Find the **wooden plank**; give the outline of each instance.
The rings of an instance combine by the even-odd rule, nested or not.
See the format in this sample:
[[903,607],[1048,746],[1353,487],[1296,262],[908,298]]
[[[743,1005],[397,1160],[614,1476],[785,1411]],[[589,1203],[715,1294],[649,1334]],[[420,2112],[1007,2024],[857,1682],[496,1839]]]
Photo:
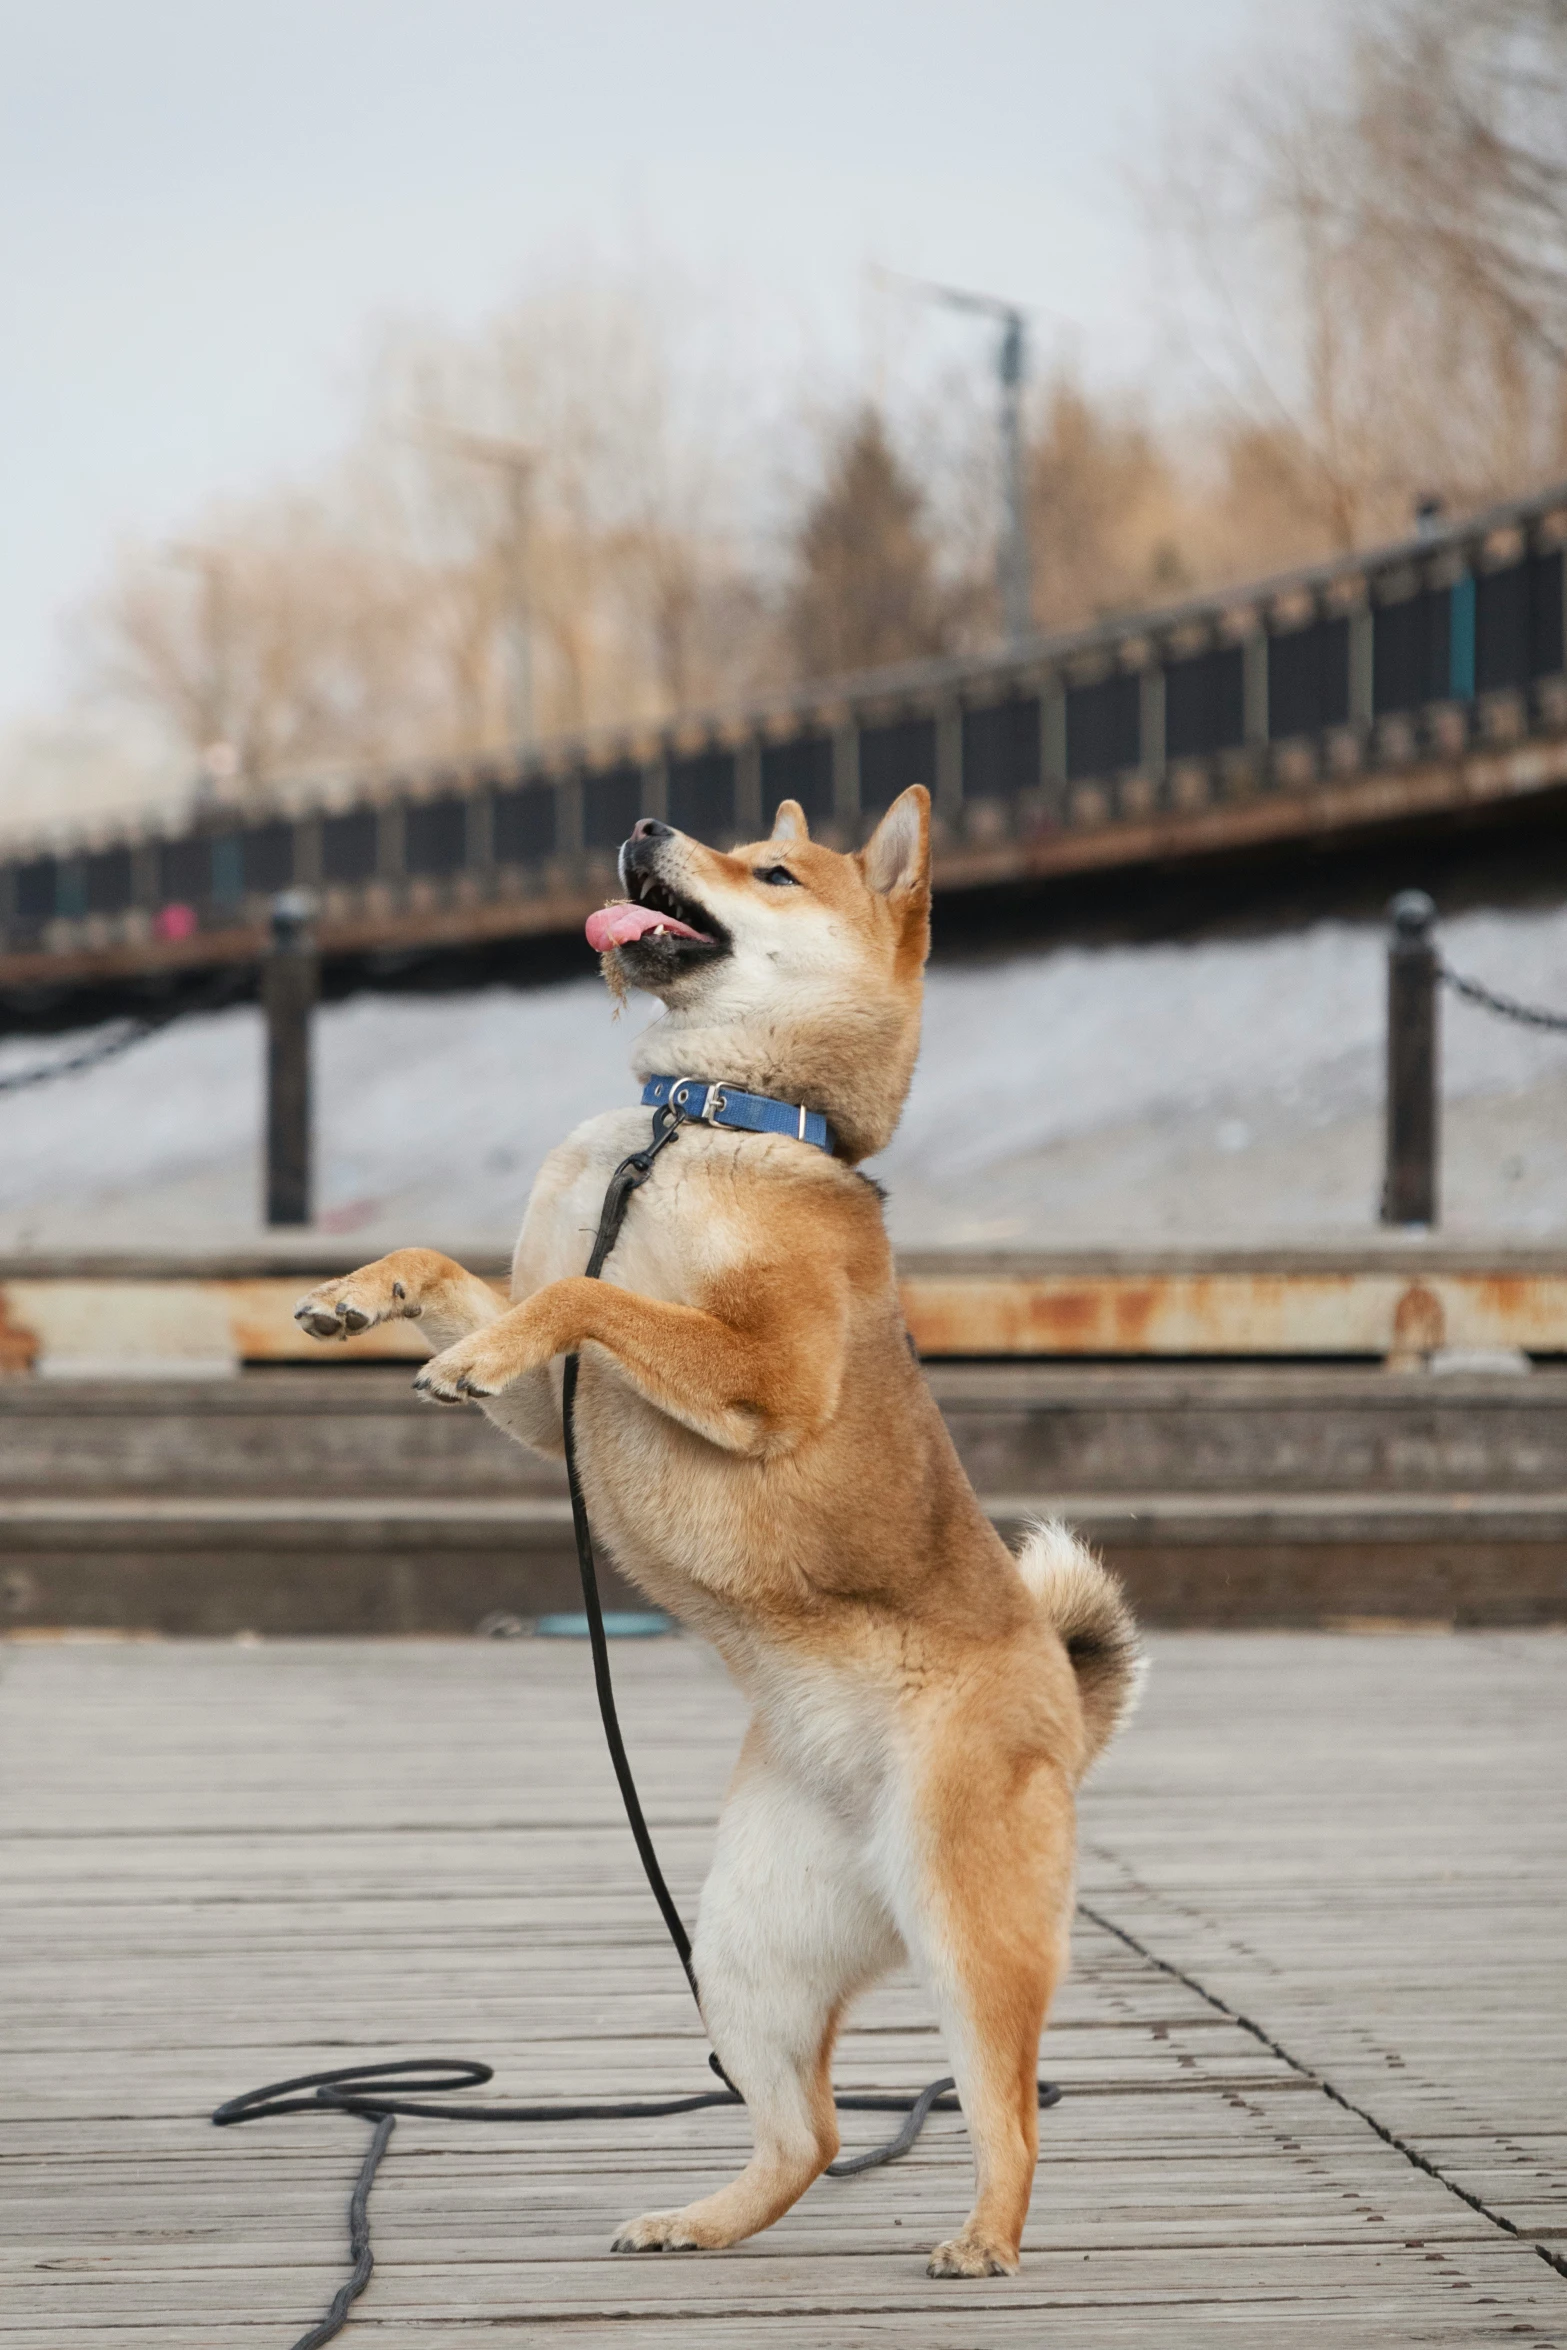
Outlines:
[[[1206,1637],[1161,1643],[1146,1711],[1084,1802],[1087,1901],[1194,1980],[1184,1984],[1089,1920],[1043,2059],[1070,2094],[1048,2117],[1022,2277],[958,2288],[925,2279],[920,2251],[962,2216],[969,2176],[962,2121],[940,2117],[907,2164],[851,2182],[821,2182],[774,2231],[721,2258],[617,2261],[604,2244],[625,2213],[714,2184],[745,2144],[741,2114],[493,2130],[404,2122],[377,2192],[378,2274],[354,2327],[411,2345],[531,2339],[540,2324],[629,2350],[711,2325],[741,2350],[858,2344],[1032,2346],[1062,2315],[1097,2342],[1269,2343],[1454,2344],[1561,2331],[1567,2287],[1533,2252],[1429,2177],[1212,2002],[1226,1998],[1526,2228],[1561,2206],[1562,1883],[1560,1648],[1547,1637],[1436,1641]],[[704,2050],[618,1820],[579,1651],[539,1644],[65,1644],[12,1647],[0,1673],[0,1859],[10,1894],[0,1969],[0,2343],[7,2350],[286,2343],[338,2281],[343,2197],[364,2133],[336,2117],[212,2131],[209,2101],[279,2072],[427,2045],[488,2055],[507,2094],[602,2094],[700,2081]],[[626,1725],[681,1897],[694,1893],[741,1719],[737,1700],[708,1652],[681,1640],[618,1655]],[[843,2039],[839,2079],[915,2082],[942,2062],[923,1992],[902,1979],[867,2001]]]

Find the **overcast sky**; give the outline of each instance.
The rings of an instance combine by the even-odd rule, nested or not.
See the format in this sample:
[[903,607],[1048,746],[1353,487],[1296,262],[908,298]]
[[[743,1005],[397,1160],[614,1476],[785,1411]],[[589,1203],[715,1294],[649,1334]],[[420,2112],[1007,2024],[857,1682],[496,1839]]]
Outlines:
[[51,706],[63,689],[59,620],[93,587],[119,535],[173,533],[209,496],[311,469],[348,432],[376,323],[410,314],[470,322],[575,254],[670,265],[737,308],[780,363],[852,370],[861,361],[867,261],[999,290],[1040,309],[1043,333],[1100,376],[1134,371],[1146,350],[1146,266],[1124,180],[1159,113],[1157,93],[1223,76],[1276,12],[1252,0],[656,0],[63,0],[0,0],[0,449],[0,727]]

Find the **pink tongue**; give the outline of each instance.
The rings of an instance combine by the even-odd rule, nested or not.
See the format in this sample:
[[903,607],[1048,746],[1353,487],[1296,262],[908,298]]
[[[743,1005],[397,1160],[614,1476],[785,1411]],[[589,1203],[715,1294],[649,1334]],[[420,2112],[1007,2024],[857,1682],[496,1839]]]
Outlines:
[[705,935],[670,915],[659,913],[647,906],[617,903],[590,914],[585,927],[587,942],[594,951],[603,952],[630,942],[659,929],[672,936],[705,942]]

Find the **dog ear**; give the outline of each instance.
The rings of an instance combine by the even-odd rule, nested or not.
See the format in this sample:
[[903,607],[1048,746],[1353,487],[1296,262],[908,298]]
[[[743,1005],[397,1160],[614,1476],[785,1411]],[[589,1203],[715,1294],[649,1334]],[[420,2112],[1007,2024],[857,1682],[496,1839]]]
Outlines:
[[881,894],[893,896],[928,882],[930,853],[929,832],[930,795],[922,785],[910,786],[894,801],[859,855],[868,886]]
[[809,841],[808,821],[799,803],[791,799],[780,802],[770,839],[777,842]]

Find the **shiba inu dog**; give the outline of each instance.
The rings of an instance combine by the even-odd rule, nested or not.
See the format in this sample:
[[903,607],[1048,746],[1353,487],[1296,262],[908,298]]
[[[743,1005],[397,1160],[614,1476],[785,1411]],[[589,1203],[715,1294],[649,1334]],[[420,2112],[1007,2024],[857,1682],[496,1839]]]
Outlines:
[[[694,1953],[707,2030],[750,2111],[756,2150],[737,2179],[682,2209],[628,2220],[617,2251],[725,2247],[776,2220],[835,2157],[839,2143],[829,2067],[839,2020],[852,1996],[907,1957],[934,1993],[974,2148],[978,2197],[961,2231],[931,2254],[930,2274],[968,2278],[1015,2271],[1037,2155],[1036,2063],[1048,2004],[1065,1968],[1074,1878],[1074,1790],[1128,1707],[1140,1669],[1135,1631],[1116,1585],[1063,1528],[1039,1528],[1014,1558],[982,1513],[905,1338],[878,1189],[855,1169],[891,1137],[915,1067],[929,929],[929,798],[919,787],[897,799],[858,855],[812,843],[800,807],[784,802],[769,840],[722,854],[648,819],[622,849],[624,900],[588,924],[614,979],[661,997],[666,1010],[636,1042],[638,1076],[700,1079],[790,1105],[788,1133],[686,1125],[638,1192],[602,1280],[582,1273],[611,1171],[650,1140],[648,1108],[608,1110],[565,1139],[541,1169],[516,1248],[509,1310],[487,1284],[435,1252],[403,1249],[306,1297],[297,1316],[317,1337],[343,1336],[396,1316],[417,1318],[434,1355],[415,1384],[436,1400],[477,1403],[510,1436],[560,1455],[560,1358],[582,1350],[576,1424],[580,1471],[595,1530],[642,1590],[714,1644],[754,1706],[701,1903]],[[830,1122],[830,1150],[805,1139],[807,1112]]]

